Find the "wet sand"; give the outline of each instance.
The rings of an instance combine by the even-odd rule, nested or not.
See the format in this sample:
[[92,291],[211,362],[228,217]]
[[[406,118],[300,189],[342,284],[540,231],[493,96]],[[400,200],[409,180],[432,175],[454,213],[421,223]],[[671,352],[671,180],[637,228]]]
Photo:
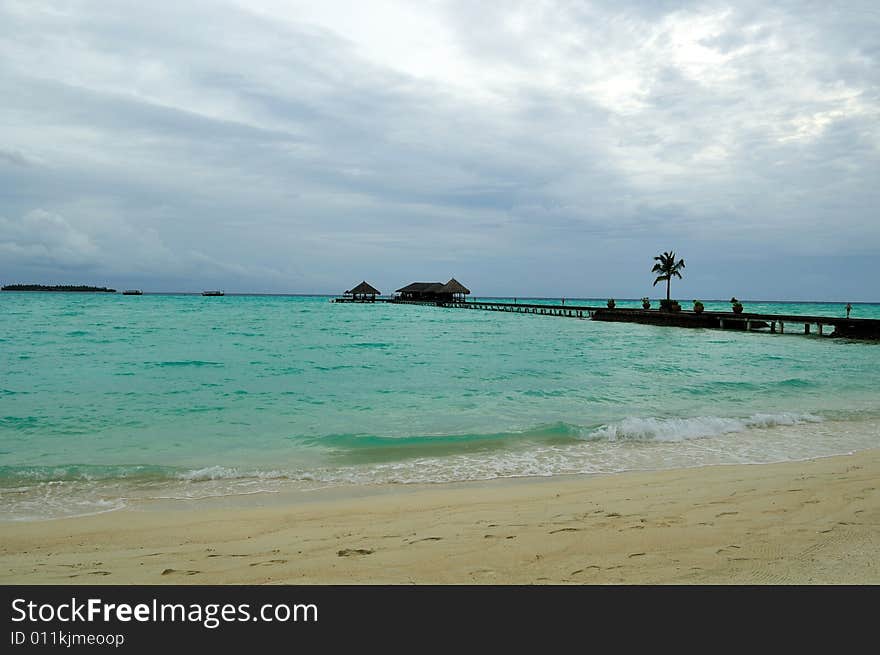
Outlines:
[[359,494],[358,490],[322,494],[233,499],[226,502],[143,504],[96,516],[0,525],[0,583],[125,584],[195,583],[200,584],[344,584],[348,583],[537,584],[794,584],[880,584],[880,449],[851,455],[786,464],[720,466],[671,471],[420,487],[394,486]]

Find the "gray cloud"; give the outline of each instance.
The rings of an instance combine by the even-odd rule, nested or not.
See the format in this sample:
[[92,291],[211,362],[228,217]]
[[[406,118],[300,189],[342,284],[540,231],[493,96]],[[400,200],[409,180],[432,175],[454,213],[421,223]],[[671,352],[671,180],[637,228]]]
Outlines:
[[[389,23],[379,36],[352,28],[331,4],[321,19],[268,3],[258,11],[218,3],[69,3],[9,2],[0,6],[0,169],[0,277],[40,281],[81,281],[84,274],[112,285],[160,288],[334,292],[364,277],[389,290],[412,278],[459,276],[479,293],[640,296],[650,292],[650,257],[672,246],[689,259],[687,295],[761,297],[770,291],[761,270],[775,270],[774,294],[801,295],[804,270],[820,256],[870,258],[880,256],[880,229],[875,212],[880,165],[877,16],[868,3],[839,13],[820,4],[710,3],[442,3],[418,10],[436,33],[422,50],[387,51],[408,27]],[[848,299],[876,299],[876,289],[854,267],[843,277],[830,270],[822,292]],[[752,262],[732,281],[728,274],[738,257]]]

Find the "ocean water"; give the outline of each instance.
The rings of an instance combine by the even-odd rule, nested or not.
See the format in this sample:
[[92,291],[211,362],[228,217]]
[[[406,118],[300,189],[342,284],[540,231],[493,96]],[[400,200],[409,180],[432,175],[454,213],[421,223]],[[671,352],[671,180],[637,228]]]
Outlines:
[[[782,335],[656,327],[542,316],[381,304],[334,304],[326,297],[60,294],[0,292],[0,520],[25,520],[102,512],[153,498],[186,499],[332,486],[448,482],[506,477],[609,473],[725,464],[801,460],[880,446],[880,344],[790,333]],[[747,311],[843,316],[843,304],[745,303]],[[880,305],[856,304],[854,317],[880,318]],[[728,310],[729,304],[706,302],[706,308]],[[637,301],[618,301],[618,306],[638,306]]]

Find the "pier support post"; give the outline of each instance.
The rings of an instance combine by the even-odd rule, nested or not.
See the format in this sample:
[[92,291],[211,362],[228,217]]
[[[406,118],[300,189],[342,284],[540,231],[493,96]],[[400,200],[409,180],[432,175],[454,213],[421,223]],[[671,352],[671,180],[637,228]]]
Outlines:
[[806,335],[810,334],[810,325],[809,323],[805,323],[804,326],[804,334]]
[[746,320],[746,331],[751,331],[751,322],[750,320]]
[[725,327],[725,323],[724,319],[719,319],[719,323],[720,329],[724,329]]
[[823,335],[823,325],[820,323],[817,324],[818,330],[818,335],[821,336]]
[[781,321],[779,323],[779,330],[780,334],[783,334],[784,332],[784,323],[785,322]]
[[772,321],[770,325],[771,333],[776,333],[776,321]]

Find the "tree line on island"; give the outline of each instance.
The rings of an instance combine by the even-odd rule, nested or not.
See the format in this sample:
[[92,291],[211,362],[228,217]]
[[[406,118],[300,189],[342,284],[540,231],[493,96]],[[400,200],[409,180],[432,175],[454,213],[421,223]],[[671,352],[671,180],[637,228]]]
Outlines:
[[51,285],[29,284],[11,284],[0,287],[1,291],[44,291],[67,292],[97,292],[116,293],[116,289],[105,287],[98,287],[86,285]]

